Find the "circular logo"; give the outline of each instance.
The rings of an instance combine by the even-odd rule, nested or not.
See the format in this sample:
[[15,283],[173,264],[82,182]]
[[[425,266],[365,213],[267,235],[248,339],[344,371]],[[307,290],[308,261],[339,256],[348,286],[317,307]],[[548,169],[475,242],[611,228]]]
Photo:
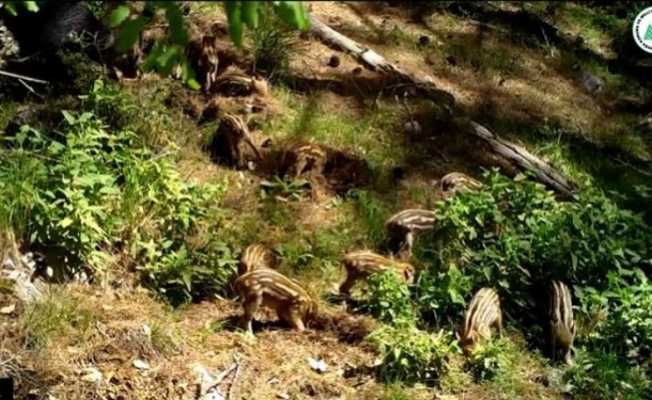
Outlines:
[[652,53],[652,7],[649,7],[640,12],[633,22],[633,32],[634,40],[641,49],[649,53]]

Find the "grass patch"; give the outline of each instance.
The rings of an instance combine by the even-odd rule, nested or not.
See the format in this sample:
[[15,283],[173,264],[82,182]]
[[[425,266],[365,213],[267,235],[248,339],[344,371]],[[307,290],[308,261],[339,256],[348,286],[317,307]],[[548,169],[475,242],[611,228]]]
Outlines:
[[334,112],[322,104],[320,94],[314,94],[308,97],[293,93],[283,87],[274,87],[274,95],[282,105],[283,113],[276,119],[267,124],[263,129],[267,134],[282,141],[313,141],[330,145],[339,149],[347,149],[365,158],[373,168],[401,163],[409,151],[396,131],[401,114],[393,107],[385,103],[376,109],[366,108],[358,113],[353,111],[349,112]]
[[21,317],[19,324],[26,335],[26,345],[31,348],[36,349],[44,348],[61,336],[77,338],[82,341],[89,332],[94,322],[97,318],[91,309],[73,292],[65,288],[53,287],[45,292],[44,298],[27,306]]

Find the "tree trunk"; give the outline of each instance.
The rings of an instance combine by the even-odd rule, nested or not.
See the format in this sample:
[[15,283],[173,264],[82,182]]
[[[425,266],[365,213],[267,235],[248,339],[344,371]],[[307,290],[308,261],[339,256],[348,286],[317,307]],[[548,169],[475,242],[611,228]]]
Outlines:
[[485,127],[474,121],[467,121],[463,126],[468,127],[468,132],[484,141],[491,147],[493,151],[523,170],[532,172],[536,176],[538,180],[557,191],[567,198],[573,198],[576,186],[560,173],[544,161],[532,154],[524,148],[516,144],[505,140],[497,136],[491,132]]
[[[366,48],[329,27],[315,17],[311,15],[311,31],[321,40],[330,46],[349,53],[368,69],[382,73],[402,83],[411,84],[417,91],[416,95],[421,95],[443,104],[453,110],[455,103],[454,96],[447,92],[437,88],[429,76],[421,77],[410,73],[389,62],[383,57],[371,49]],[[462,125],[464,130],[486,142],[494,152],[522,170],[531,171],[538,180],[559,192],[565,197],[572,198],[575,186],[558,171],[520,146],[500,138],[478,123],[458,116],[458,120],[464,121]]]

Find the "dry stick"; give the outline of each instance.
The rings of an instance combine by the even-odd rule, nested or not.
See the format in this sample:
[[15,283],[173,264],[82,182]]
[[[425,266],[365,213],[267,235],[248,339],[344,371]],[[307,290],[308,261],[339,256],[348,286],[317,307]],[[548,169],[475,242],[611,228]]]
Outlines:
[[572,199],[576,188],[574,184],[569,181],[560,173],[543,161],[529,152],[524,148],[514,143],[509,142],[497,136],[480,124],[474,121],[468,121],[467,125],[473,135],[483,140],[498,154],[520,166],[523,169],[532,171],[539,180],[566,196]]
[[234,362],[229,368],[222,372],[216,377],[211,386],[208,387],[205,392],[207,393],[212,389],[220,385],[225,378],[235,369],[237,368],[238,364]]
[[[314,34],[328,45],[349,53],[353,56],[368,69],[386,74],[406,83],[413,84],[420,94],[433,100],[443,102],[445,106],[452,108],[456,102],[451,94],[436,87],[432,79],[428,76],[420,77],[409,73],[392,64],[380,55],[372,50],[361,46],[360,44],[337,32],[313,16],[311,16],[311,29]],[[488,143],[493,150],[523,170],[530,171],[542,182],[558,191],[567,198],[572,198],[576,186],[560,173],[545,162],[518,145],[505,140],[492,133],[486,128],[474,121],[464,118],[459,118],[468,132]]]
[[236,382],[239,376],[240,368],[241,363],[240,365],[239,357],[238,357],[234,355],[234,358],[236,363],[236,367],[233,379],[232,380],[228,390],[226,400],[230,400],[232,397],[232,392]]
[[348,52],[369,70],[382,72],[401,81],[414,84],[424,96],[440,102],[450,106],[454,105],[454,97],[449,93],[437,88],[434,82],[429,78],[422,78],[415,76],[404,70],[390,63],[383,57],[371,49],[362,47],[361,45],[336,31],[331,28],[313,16],[310,16],[311,24],[311,31],[324,42],[335,46],[340,50]]
[[10,72],[2,70],[0,70],[0,75],[2,75],[14,78],[32,82],[44,84],[48,84],[49,82],[47,81],[34,78],[23,75]]

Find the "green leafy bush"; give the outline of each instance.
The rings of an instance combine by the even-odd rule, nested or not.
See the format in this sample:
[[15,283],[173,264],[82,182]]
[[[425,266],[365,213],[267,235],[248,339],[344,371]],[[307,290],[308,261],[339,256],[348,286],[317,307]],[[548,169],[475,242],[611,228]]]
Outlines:
[[564,378],[570,385],[571,390],[581,399],[602,400],[615,399],[639,400],[652,398],[652,390],[650,386],[649,367],[647,373],[644,367],[632,367],[623,362],[616,354],[599,351],[593,352],[580,351],[575,361],[575,365],[565,373]]
[[[518,177],[513,181],[495,172],[486,172],[485,177],[488,182],[487,190],[476,193],[461,193],[437,205],[439,228],[430,244],[431,250],[424,254],[434,254],[424,277],[425,284],[419,285],[418,298],[426,301],[425,305],[460,312],[459,297],[468,298],[471,289],[487,285],[498,286],[508,309],[515,312],[530,310],[534,307],[533,284],[551,279],[561,279],[579,288],[592,287],[602,291],[606,288],[608,272],[616,270],[623,274],[637,267],[649,271],[652,252],[652,232],[639,216],[620,208],[601,192],[590,188],[580,194],[577,202],[560,202],[539,184]],[[451,285],[441,271],[447,271],[449,263],[456,263],[465,278],[457,277],[454,295],[442,296],[433,287],[436,277],[444,280],[443,288]]]
[[367,281],[368,283],[368,291],[367,295],[360,306],[360,310],[368,312],[381,321],[389,323],[396,321],[414,321],[414,314],[408,286],[405,281],[398,276],[392,269],[378,273],[372,274]]
[[416,290],[416,298],[421,320],[429,324],[438,326],[447,318],[452,325],[450,317],[460,315],[463,311],[465,304],[464,296],[471,291],[472,279],[466,275],[454,264],[450,264],[446,270],[441,272],[430,269],[423,272],[418,278]]
[[467,361],[470,370],[475,378],[479,380],[489,380],[493,379],[501,373],[513,366],[513,357],[511,357],[512,349],[509,341],[502,339],[497,339],[480,343],[474,347]]
[[419,330],[411,322],[398,322],[393,326],[385,326],[373,332],[368,336],[368,340],[375,346],[382,358],[382,363],[378,369],[378,373],[381,379],[387,382],[401,381],[407,383],[423,382],[431,384],[435,383],[439,376],[445,372],[447,365],[447,358],[456,348],[451,336],[443,331],[436,333],[431,333]]
[[[14,138],[8,138],[9,145],[0,158],[0,196],[10,200],[0,205],[0,221],[4,229],[10,229],[48,256],[48,263],[64,276],[82,269],[94,273],[101,272],[115,261],[119,261],[122,267],[134,267],[142,271],[145,282],[175,303],[205,296],[221,291],[235,269],[235,256],[219,235],[221,212],[219,204],[225,189],[220,185],[196,185],[185,181],[178,173],[173,158],[173,149],[165,149],[158,155],[145,147],[135,133],[127,129],[118,129],[110,134],[107,126],[92,112],[75,113],[64,111],[65,126],[61,132],[45,134],[25,126]],[[91,111],[107,110],[107,104],[121,100],[101,90],[104,85],[97,83],[95,88]]]
[[638,270],[631,274],[625,274],[614,271],[608,275],[609,284],[608,289],[602,292],[592,288],[586,288],[580,291],[580,297],[585,315],[596,315],[601,314],[605,316],[589,334],[588,340],[594,348],[608,352],[623,355],[625,359],[633,363],[640,363],[652,366],[652,305],[652,285],[642,271]]

